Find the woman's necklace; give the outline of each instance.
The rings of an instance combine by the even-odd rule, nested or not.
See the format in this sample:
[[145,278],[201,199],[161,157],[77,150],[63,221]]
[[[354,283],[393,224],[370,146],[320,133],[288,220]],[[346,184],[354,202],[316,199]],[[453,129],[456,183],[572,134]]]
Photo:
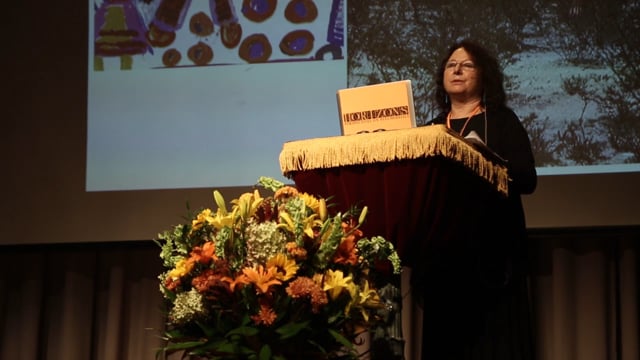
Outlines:
[[[466,128],[472,117],[476,115],[481,112],[482,108],[481,104],[478,104],[471,113],[466,120],[463,126],[459,132],[460,135],[463,135],[464,131]],[[447,115],[446,120],[446,124],[447,128],[452,129],[451,126],[451,113],[450,111]]]

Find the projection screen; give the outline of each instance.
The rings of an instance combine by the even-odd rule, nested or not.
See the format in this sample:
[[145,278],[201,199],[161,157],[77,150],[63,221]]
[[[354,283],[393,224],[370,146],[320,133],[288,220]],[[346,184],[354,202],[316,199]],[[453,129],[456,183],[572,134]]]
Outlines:
[[[628,44],[598,45],[596,37],[576,48],[584,36],[583,9],[534,7],[528,2],[515,2],[508,10],[493,6],[468,4],[466,10],[453,13],[451,5],[434,2],[334,1],[230,1],[148,0],[104,1],[91,5],[89,16],[87,170],[86,191],[101,191],[239,186],[251,186],[260,175],[280,177],[277,159],[284,141],[340,135],[335,96],[337,89],[405,79],[413,80],[419,124],[435,116],[432,98],[433,74],[447,45],[464,37],[485,39],[503,62],[511,104],[529,131],[541,175],[640,171],[637,140],[638,128],[620,116],[633,104],[619,95],[621,88],[634,79],[618,74],[623,65],[609,61]],[[474,22],[449,28],[443,25],[461,22],[464,13],[493,18],[491,25]],[[600,21],[595,28],[607,25]]]

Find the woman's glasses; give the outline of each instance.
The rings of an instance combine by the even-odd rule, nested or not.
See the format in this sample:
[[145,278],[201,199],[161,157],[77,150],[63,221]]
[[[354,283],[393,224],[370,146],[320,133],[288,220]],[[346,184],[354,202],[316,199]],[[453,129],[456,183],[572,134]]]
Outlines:
[[455,61],[446,62],[445,69],[450,70],[456,70],[460,65],[460,68],[466,71],[472,71],[476,69],[476,65],[473,62],[469,61],[465,61],[460,63]]

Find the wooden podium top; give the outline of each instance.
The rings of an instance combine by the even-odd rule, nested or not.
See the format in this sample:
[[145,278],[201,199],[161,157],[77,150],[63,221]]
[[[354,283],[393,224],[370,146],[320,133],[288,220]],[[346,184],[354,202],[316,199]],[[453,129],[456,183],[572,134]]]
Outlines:
[[391,162],[399,160],[407,160],[437,156],[445,157],[463,165],[496,187],[499,192],[507,194],[508,190],[508,177],[506,166],[498,161],[492,161],[472,145],[457,134],[448,129],[443,125],[434,125],[408,129],[384,131],[379,132],[291,141],[284,144],[279,158],[282,173],[290,178],[293,173],[300,171],[334,168],[347,166]]

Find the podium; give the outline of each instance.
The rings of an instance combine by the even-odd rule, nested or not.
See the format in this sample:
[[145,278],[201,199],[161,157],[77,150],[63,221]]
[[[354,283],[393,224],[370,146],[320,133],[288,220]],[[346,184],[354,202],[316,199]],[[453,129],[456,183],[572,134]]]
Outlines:
[[[286,142],[280,154],[281,171],[286,177],[292,179],[299,190],[317,196],[327,198],[335,205],[334,211],[346,211],[352,205],[369,207],[367,219],[361,228],[366,236],[383,236],[394,244],[404,265],[410,267],[412,275],[411,284],[415,300],[425,301],[425,321],[444,322],[438,312],[464,305],[463,299],[474,296],[476,288],[473,272],[478,261],[490,262],[499,258],[505,250],[501,241],[479,243],[478,239],[498,231],[500,214],[498,204],[507,196],[509,180],[505,164],[490,157],[441,124],[416,128]],[[459,304],[449,304],[446,299],[427,296],[432,291],[448,291],[461,300]],[[430,328],[423,331],[436,333],[442,329]]]
[[459,217],[474,209],[473,202],[480,201],[488,194],[496,197],[506,195],[508,190],[508,177],[504,164],[490,160],[472,145],[442,125],[434,125],[416,128],[294,141],[285,143],[280,154],[280,164],[282,172],[286,177],[292,179],[299,190],[314,195],[331,199],[337,211],[346,211],[350,205],[369,206],[367,220],[362,229],[367,236],[379,235],[394,243],[402,260],[410,265],[412,260],[408,253],[415,249],[414,239],[438,241],[437,234],[445,229],[453,216]]

